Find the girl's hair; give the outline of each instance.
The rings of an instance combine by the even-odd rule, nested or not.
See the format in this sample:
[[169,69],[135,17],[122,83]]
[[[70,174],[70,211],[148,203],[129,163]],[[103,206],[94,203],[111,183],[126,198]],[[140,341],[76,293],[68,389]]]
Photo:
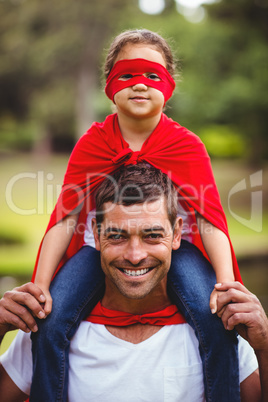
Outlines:
[[130,44],[141,44],[148,45],[153,47],[162,54],[166,63],[166,67],[170,74],[174,77],[176,68],[174,58],[171,50],[167,42],[158,34],[154,32],[144,29],[137,29],[135,30],[129,30],[122,33],[115,37],[109,49],[104,66],[104,73],[106,80],[110,72],[119,53],[125,45]]

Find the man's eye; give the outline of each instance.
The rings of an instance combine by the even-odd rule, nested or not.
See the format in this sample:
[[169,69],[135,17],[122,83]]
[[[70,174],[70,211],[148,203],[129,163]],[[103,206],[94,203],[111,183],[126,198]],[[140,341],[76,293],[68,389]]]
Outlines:
[[163,237],[161,233],[151,233],[147,235],[146,234],[146,238],[150,240],[158,240],[163,238],[161,237]]
[[119,78],[119,80],[126,81],[134,77],[133,76],[132,74],[125,74],[123,75]]
[[109,240],[116,240],[114,241],[118,240],[122,240],[123,239],[123,235],[121,234],[110,234],[108,237]]
[[155,81],[160,81],[160,77],[155,73],[149,73],[146,75],[147,77],[148,78]]

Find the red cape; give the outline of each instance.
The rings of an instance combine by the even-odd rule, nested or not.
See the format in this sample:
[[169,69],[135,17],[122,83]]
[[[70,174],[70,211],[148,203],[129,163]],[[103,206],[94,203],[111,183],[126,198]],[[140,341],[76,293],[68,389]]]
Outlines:
[[[163,114],[159,123],[153,132],[147,139],[139,152],[133,152],[123,138],[119,128],[117,114],[108,116],[103,123],[94,123],[88,131],[78,141],[70,157],[61,193],[50,219],[46,232],[76,208],[81,209],[77,229],[66,252],[58,268],[69,258],[83,245],[83,233],[87,214],[94,206],[93,193],[107,174],[111,174],[123,164],[133,164],[144,161],[160,169],[170,177],[176,186],[179,194],[184,199],[194,218],[194,210],[226,234],[229,239],[232,253],[234,273],[236,280],[242,282],[233,248],[229,237],[226,219],[221,203],[210,163],[210,159],[202,142],[196,135]],[[194,242],[207,257],[196,225],[194,229]],[[33,276],[34,280],[40,250],[42,243],[41,243]]]

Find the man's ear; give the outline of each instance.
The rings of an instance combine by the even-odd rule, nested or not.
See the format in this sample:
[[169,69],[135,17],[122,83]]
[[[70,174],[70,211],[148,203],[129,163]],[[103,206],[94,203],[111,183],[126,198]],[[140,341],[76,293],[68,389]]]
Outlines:
[[182,228],[183,222],[181,217],[177,217],[174,227],[173,235],[172,248],[173,250],[177,250],[180,246],[181,242],[181,238]]
[[96,218],[93,218],[92,221],[92,228],[95,242],[95,246],[96,250],[100,251],[100,240],[98,231],[98,227],[97,223]]

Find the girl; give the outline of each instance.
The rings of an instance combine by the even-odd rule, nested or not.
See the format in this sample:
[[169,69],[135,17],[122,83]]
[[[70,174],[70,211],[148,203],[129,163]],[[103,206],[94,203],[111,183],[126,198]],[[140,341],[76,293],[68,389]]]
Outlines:
[[[116,113],[107,117],[104,123],[95,123],[78,142],[70,158],[61,195],[54,210],[45,236],[41,245],[33,280],[46,294],[45,311],[49,318],[40,321],[38,333],[32,334],[33,344],[34,373],[30,401],[60,401],[67,400],[69,342],[82,319],[86,317],[100,298],[103,290],[103,275],[100,267],[99,258],[90,234],[90,222],[94,214],[94,204],[93,193],[105,176],[110,174],[124,164],[147,162],[168,174],[178,188],[179,213],[185,220],[185,240],[179,250],[174,252],[169,277],[169,290],[171,296],[194,329],[200,345],[200,353],[203,363],[206,400],[211,401],[239,401],[239,383],[235,334],[225,331],[219,318],[215,315],[217,292],[213,287],[216,282],[228,282],[236,279],[241,280],[232,247],[229,239],[226,221],[213,176],[208,156],[203,145],[197,136],[165,116],[162,110],[175,89],[174,75],[175,71],[172,53],[165,40],[157,34],[146,30],[126,31],[116,37],[111,46],[105,63],[106,93],[116,106]],[[53,310],[51,315],[52,301],[49,290],[51,279],[63,262],[67,262],[52,281]]]

